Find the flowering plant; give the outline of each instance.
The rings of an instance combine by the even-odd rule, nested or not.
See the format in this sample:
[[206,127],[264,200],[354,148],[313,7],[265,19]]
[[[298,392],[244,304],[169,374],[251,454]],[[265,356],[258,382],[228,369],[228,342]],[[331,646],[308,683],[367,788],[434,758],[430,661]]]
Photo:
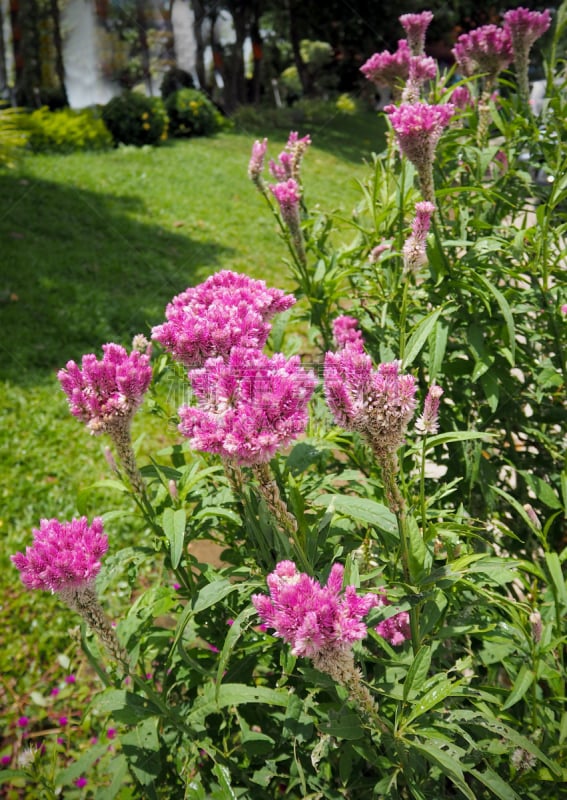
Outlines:
[[[103,796],[153,798],[387,797],[399,800],[462,796],[471,800],[558,797],[565,782],[565,620],[567,589],[562,572],[567,481],[564,462],[565,312],[565,156],[561,149],[566,107],[560,91],[550,98],[545,137],[517,98],[506,96],[486,107],[486,65],[479,60],[486,42],[510,55],[508,34],[491,31],[467,53],[467,102],[452,103],[454,73],[438,77],[417,67],[431,14],[402,17],[409,39],[393,57],[371,59],[362,70],[371,81],[390,80],[388,68],[408,62],[391,80],[413,84],[386,112],[392,135],[374,164],[342,242],[329,235],[333,215],[309,212],[301,169],[312,140],[293,131],[265,183],[266,138],[254,143],[247,172],[279,224],[294,294],[224,270],[177,295],[165,309],[166,321],[154,327],[153,380],[149,342],[138,335],[131,351],[111,343],[58,373],[72,412],[90,431],[110,438],[109,465],[141,522],[138,544],[122,549],[111,529],[120,509],[94,519],[43,520],[32,545],[12,558],[27,588],[55,592],[81,620],[81,644],[105,687],[90,710],[112,718],[114,780]],[[174,422],[174,443],[139,466],[129,422],[145,397],[157,415]],[[113,626],[103,609],[111,587],[121,580],[132,587],[132,602]],[[523,167],[524,146],[537,136],[540,155],[554,180],[542,187]],[[302,354],[286,355],[286,329],[300,332]],[[198,555],[203,540],[217,547],[217,563]],[[510,31],[524,13],[505,18]],[[544,31],[539,16],[530,30]]]

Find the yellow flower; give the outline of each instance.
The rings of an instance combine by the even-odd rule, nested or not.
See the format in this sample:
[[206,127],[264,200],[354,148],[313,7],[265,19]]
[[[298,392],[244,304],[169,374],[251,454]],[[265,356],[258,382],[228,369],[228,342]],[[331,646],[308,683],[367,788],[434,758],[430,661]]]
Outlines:
[[151,126],[150,125],[149,123],[145,122],[142,126],[144,130],[149,130]]
[[141,117],[142,120],[146,120],[149,119],[149,114],[148,112],[144,112]]

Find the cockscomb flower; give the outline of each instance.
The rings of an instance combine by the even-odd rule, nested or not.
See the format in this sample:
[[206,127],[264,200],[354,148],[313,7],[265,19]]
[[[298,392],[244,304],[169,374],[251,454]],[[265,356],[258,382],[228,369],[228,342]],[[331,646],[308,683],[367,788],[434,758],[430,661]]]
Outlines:
[[335,353],[329,352],[325,355],[324,389],[327,402],[337,424],[348,430],[360,432],[371,445],[375,454],[381,462],[387,457],[394,454],[403,443],[406,430],[415,410],[416,381],[412,375],[399,373],[399,362],[382,363],[375,371],[369,356],[360,350],[347,347]]
[[253,465],[269,461],[278,449],[286,446],[305,430],[308,420],[308,404],[316,384],[315,375],[302,369],[298,355],[288,359],[282,354],[276,354],[270,358],[258,350],[235,347],[226,361],[220,357],[207,360],[203,368],[190,371],[190,379],[198,406],[183,406],[179,411],[181,433],[188,438],[195,449],[218,454],[241,465]]
[[416,431],[423,435],[437,433],[439,427],[438,422],[440,399],[443,394],[443,390],[438,384],[432,384],[429,388],[424,404],[423,412],[416,421],[415,426]]
[[264,160],[267,148],[268,141],[266,137],[262,141],[256,140],[252,148],[252,152],[248,168],[248,174],[251,180],[260,188],[263,186],[262,175],[264,168]]
[[448,124],[454,113],[455,108],[453,104],[430,105],[425,103],[415,103],[396,106],[390,105],[385,108],[397,138],[401,152],[410,160],[417,170],[421,189],[424,199],[430,202],[434,203],[433,165],[436,147],[444,129]]
[[67,522],[61,522],[56,519],[41,519],[39,529],[33,529],[34,545],[26,547],[26,553],[19,552],[12,556],[12,561],[20,572],[22,581],[28,589],[40,589],[54,593],[69,587],[75,588],[94,581],[101,568],[101,559],[108,549],[108,537],[104,534],[102,518],[95,518],[89,526],[86,516]]
[[298,132],[292,131],[289,135],[285,150],[279,154],[277,162],[273,160],[270,161],[269,168],[272,177],[278,181],[283,182],[293,179],[299,183],[301,162],[307,149],[311,144],[311,139],[309,135],[300,138]]
[[287,295],[281,290],[267,287],[265,281],[252,279],[246,275],[224,270],[213,275],[196,287],[189,288],[174,298],[166,309],[167,322],[152,329],[152,338],[160,343],[177,360],[189,368],[199,367],[209,358],[219,356],[226,359],[234,346],[261,348],[266,342],[272,326],[267,322],[277,313],[285,311],[296,302],[293,295]]
[[129,354],[124,347],[111,343],[103,345],[103,358],[99,361],[94,354],[83,355],[81,368],[73,361],[69,361],[64,369],[58,371],[58,379],[68,399],[71,413],[85,423],[93,434],[108,432],[115,426],[117,421],[130,420],[134,413],[141,403],[151,381],[152,371],[148,354],[135,350]]
[[428,80],[432,80],[437,75],[437,63],[433,58],[423,55],[412,56],[409,63],[409,69],[408,80],[402,94],[402,103],[413,103],[419,101],[422,86]]
[[344,569],[339,563],[333,565],[326,585],[322,586],[318,581],[304,573],[300,573],[293,561],[281,561],[267,579],[270,596],[258,594],[252,596],[252,601],[263,623],[274,630],[274,635],[283,639],[291,646],[293,655],[314,658],[323,651],[339,651],[350,648],[355,642],[364,638],[368,631],[362,619],[380,601],[373,592],[359,597],[354,586],[342,588]]
[[[375,629],[376,633],[379,635],[393,646],[399,646],[411,636],[410,625],[410,618],[408,612],[402,611],[382,621]],[[386,607],[392,605],[383,592],[378,593],[378,600],[377,607]]]
[[461,85],[454,88],[451,93],[450,100],[457,109],[463,111],[473,106],[473,99],[470,90],[467,86]]
[[399,20],[405,31],[410,49],[413,55],[421,55],[424,51],[425,40],[426,32],[434,16],[431,11],[426,10],[420,13],[410,13],[400,16]]
[[528,78],[529,56],[531,48],[535,41],[547,31],[551,24],[551,15],[548,8],[542,12],[532,11],[522,7],[507,11],[504,15],[504,27],[510,38],[520,95],[526,103],[529,96],[529,82]]
[[295,179],[291,178],[276,184],[271,184],[269,188],[279,205],[283,218],[288,224],[298,216],[301,196],[300,187]]
[[366,78],[379,87],[389,87],[392,91],[394,98],[399,97],[402,85],[409,79],[409,67],[412,54],[407,41],[403,39],[398,42],[397,50],[392,54],[387,50],[374,54],[361,66],[360,70]]
[[333,320],[332,326],[334,339],[337,347],[342,348],[347,346],[362,350],[363,348],[363,341],[362,332],[358,329],[359,324],[358,320],[347,315],[341,315]]
[[54,519],[40,521],[40,528],[33,530],[34,543],[27,547],[25,553],[18,552],[10,558],[20,573],[22,581],[27,588],[54,592],[74,611],[80,614],[91,628],[98,634],[114,658],[123,664],[127,663],[127,656],[119,643],[112,625],[106,616],[97,598],[95,580],[101,569],[101,560],[108,548],[108,538],[104,532],[102,519],[96,517],[89,526],[86,516],[65,522]]
[[453,54],[460,71],[467,77],[471,77],[480,73],[486,73],[485,81],[492,86],[498,74],[512,62],[512,44],[508,30],[492,24],[488,24],[461,35],[453,48]]
[[412,232],[406,241],[403,247],[404,268],[408,272],[415,272],[419,267],[424,266],[427,262],[426,248],[427,242],[427,235],[429,231],[432,217],[435,211],[435,205],[427,201],[422,201],[415,204],[415,215],[412,225]]

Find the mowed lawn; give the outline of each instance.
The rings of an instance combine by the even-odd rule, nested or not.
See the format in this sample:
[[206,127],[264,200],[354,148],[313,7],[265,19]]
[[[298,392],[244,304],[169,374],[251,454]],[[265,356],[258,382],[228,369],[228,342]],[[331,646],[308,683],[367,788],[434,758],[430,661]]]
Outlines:
[[[0,637],[0,673],[4,684],[0,704],[6,703],[13,721],[60,648],[72,653],[76,647],[67,637],[68,617],[54,597],[24,593],[8,555],[31,542],[31,529],[43,518],[68,519],[86,509],[90,517],[107,509],[83,498],[90,484],[110,475],[104,455],[105,437],[93,438],[70,414],[55,374],[70,359],[78,360],[87,352],[100,353],[102,343],[113,341],[128,345],[135,334],[146,333],[163,320],[165,305],[174,295],[221,269],[233,269],[287,289],[293,286],[285,264],[286,251],[267,205],[246,176],[251,147],[256,138],[269,137],[269,156],[275,159],[287,140],[287,130],[237,129],[210,138],[171,142],[157,149],[123,148],[105,153],[29,156],[14,169],[0,173],[0,525],[4,623]],[[373,114],[350,117],[331,116],[323,125],[297,127],[301,136],[310,133],[314,142],[304,161],[303,178],[307,205],[348,215],[361,196],[356,183],[368,174],[364,162],[383,146],[383,122]],[[149,430],[150,445],[170,442],[176,430],[162,430],[144,406],[135,423],[135,433]]]

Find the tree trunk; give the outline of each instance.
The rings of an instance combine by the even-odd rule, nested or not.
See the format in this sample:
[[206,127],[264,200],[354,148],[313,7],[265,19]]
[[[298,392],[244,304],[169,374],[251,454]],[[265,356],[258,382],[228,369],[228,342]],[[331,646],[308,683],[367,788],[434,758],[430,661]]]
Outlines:
[[64,62],[63,55],[63,46],[60,21],[60,14],[58,0],[50,0],[50,6],[51,18],[53,26],[53,39],[55,50],[55,67],[60,86],[63,102],[66,107],[68,104],[68,98],[66,90]]
[[251,21],[250,32],[252,42],[253,60],[253,70],[250,101],[257,105],[261,99],[261,84],[263,56],[263,44],[260,31],[260,4],[256,1],[253,8],[253,16]]
[[149,96],[153,96],[150,66],[150,55],[147,36],[147,24],[144,0],[136,0],[136,22],[138,30],[138,39],[140,47],[142,66],[142,72],[147,92]]
[[14,98],[17,105],[32,107],[40,107],[40,95],[41,74],[39,58],[39,34],[37,24],[39,16],[36,0],[12,0],[10,7],[15,74]]
[[247,31],[247,20],[244,9],[245,3],[236,5],[232,13],[236,39],[232,49],[229,67],[227,74],[229,78],[229,82],[227,87],[228,91],[225,95],[225,103],[227,112],[232,112],[240,105],[246,102],[246,86],[244,56],[243,52]]
[[203,3],[199,0],[192,0],[192,6],[194,17],[193,25],[196,51],[195,54],[195,67],[200,88],[204,91],[209,91],[204,60],[205,44],[203,38],[203,24],[206,15]]
[[4,34],[4,18],[1,1],[0,3],[0,99],[7,99],[8,95],[8,81],[6,63],[6,54]]
[[288,13],[289,21],[289,35],[295,64],[304,95],[311,96],[313,88],[311,76],[301,54],[300,44],[301,40],[301,35],[298,24],[297,9],[300,5],[293,0],[286,0],[286,9]]
[[175,46],[174,34],[172,22],[172,15],[174,0],[169,0],[168,6],[163,8],[162,9],[162,16],[166,33],[166,40],[164,50],[164,58],[167,70],[175,69],[177,65]]

